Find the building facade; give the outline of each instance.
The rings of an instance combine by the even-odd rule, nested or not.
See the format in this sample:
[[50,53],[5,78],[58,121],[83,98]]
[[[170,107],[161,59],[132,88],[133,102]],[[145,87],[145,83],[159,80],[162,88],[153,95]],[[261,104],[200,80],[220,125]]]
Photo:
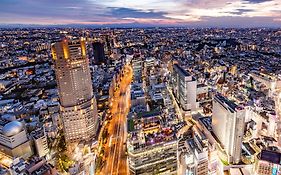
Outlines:
[[33,153],[31,149],[30,142],[27,136],[26,130],[25,129],[24,124],[16,120],[12,121],[8,121],[1,119],[0,120],[0,152],[4,153],[6,156],[13,157],[20,157],[27,158],[33,155]]
[[106,62],[105,57],[104,44],[100,42],[95,42],[92,44],[93,48],[94,62],[94,64],[99,64],[104,63]]
[[141,149],[136,149],[132,150],[130,148],[128,152],[129,156],[128,160],[129,162],[129,168],[130,174],[138,175],[155,174],[169,174],[173,175],[177,174],[177,142],[178,141],[175,140],[168,142],[157,145],[155,145]]
[[65,39],[52,45],[52,55],[53,55],[56,78],[58,86],[60,102],[60,114],[62,118],[63,125],[66,142],[70,142],[70,143],[82,141],[82,140],[89,141],[95,136],[98,124],[96,101],[93,94],[93,90],[89,66],[89,61],[86,52],[86,44],[84,38],[77,40],[69,41]]
[[192,111],[196,110],[196,100],[197,92],[196,94],[197,85],[197,81],[185,70],[177,64],[174,64],[173,67],[172,80],[173,92],[177,100],[181,107],[184,111]]
[[136,124],[132,129],[128,129],[129,132],[127,141],[128,157],[129,168],[130,174],[138,175],[157,174],[166,174],[173,175],[177,174],[177,153],[178,143],[174,131],[168,127],[164,127],[164,125],[161,121],[160,111],[148,111],[150,112],[139,113],[140,116],[129,120],[134,120],[133,123]]
[[40,157],[46,156],[49,152],[48,144],[47,139],[47,138],[44,126],[37,128],[36,130],[31,132],[31,134],[34,144],[36,152],[36,154]]
[[208,165],[209,167],[208,155],[209,151],[208,146],[208,141],[204,134],[195,127],[194,127],[185,133],[182,135],[187,135],[179,140],[178,159],[178,166],[179,164],[178,170],[178,174],[181,175],[191,174],[200,175],[208,175]]
[[246,109],[237,105],[220,94],[215,94],[213,101],[213,108],[212,125],[214,133],[218,139],[220,143],[221,148],[225,151],[227,159],[226,162],[236,164],[240,162],[242,145],[242,138],[244,134],[244,124],[246,113]]
[[254,165],[254,170],[253,168],[254,174],[255,175],[279,175],[281,172],[281,164],[280,166],[281,158],[281,153],[267,150],[262,150],[260,154],[258,155]]

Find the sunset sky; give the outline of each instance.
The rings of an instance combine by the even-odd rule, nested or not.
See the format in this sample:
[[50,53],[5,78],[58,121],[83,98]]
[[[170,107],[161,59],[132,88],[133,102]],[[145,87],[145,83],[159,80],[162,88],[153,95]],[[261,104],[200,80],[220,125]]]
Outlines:
[[136,24],[162,26],[199,26],[239,27],[281,27],[281,0],[173,0],[84,0],[0,0],[0,23],[3,24],[88,24],[99,25],[123,25]]

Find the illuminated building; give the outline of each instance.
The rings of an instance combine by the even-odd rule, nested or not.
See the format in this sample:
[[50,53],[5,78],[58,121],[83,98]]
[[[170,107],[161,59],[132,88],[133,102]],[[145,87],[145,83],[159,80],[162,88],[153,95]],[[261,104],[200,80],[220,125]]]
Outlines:
[[10,157],[20,157],[27,158],[31,156],[33,154],[31,148],[29,140],[28,140],[24,125],[20,122],[16,120],[10,121],[1,118],[0,123],[0,152],[1,152]]
[[265,74],[258,72],[254,71],[250,73],[249,72],[250,77],[251,77],[256,81],[260,82],[266,86],[269,90],[268,94],[269,96],[273,96],[274,98],[274,91],[279,88],[281,87],[281,82],[277,77],[266,74]]
[[131,174],[139,174],[137,175],[146,174],[177,174],[177,142],[174,131],[170,128],[166,127],[164,129],[161,119],[160,113],[156,111],[150,111],[137,116],[137,118],[133,119],[129,119],[129,124],[133,121],[136,125],[132,128],[128,128],[128,132],[129,131],[127,144],[128,150],[128,154],[129,170]]
[[196,97],[197,81],[185,70],[177,64],[174,64],[173,67],[173,91],[177,100],[184,111],[192,111],[196,110]]
[[60,103],[60,112],[62,119],[64,131],[64,135],[67,142],[73,143],[74,142],[78,142],[82,140],[89,141],[96,135],[98,121],[96,103],[93,93],[92,83],[91,78],[89,66],[89,61],[87,57],[86,50],[86,44],[84,39],[70,41],[66,40],[61,41],[56,43],[52,45],[52,53],[54,61],[55,70],[59,93]]
[[230,68],[230,72],[232,75],[236,75],[237,73],[237,65],[235,65]]
[[237,105],[233,102],[228,100],[228,99],[219,94],[215,94],[213,102],[213,108],[212,125],[214,133],[217,137],[220,143],[221,148],[225,151],[227,159],[226,161],[230,163],[236,164],[240,162],[241,153],[242,139],[244,132],[244,124],[246,113],[246,109]]
[[104,36],[105,46],[106,54],[109,55],[113,54],[112,53],[112,49],[114,48],[114,37],[111,35],[106,35]]
[[209,99],[211,99],[210,97],[209,90],[208,86],[204,84],[197,84],[196,97],[196,101],[200,103],[203,102],[204,102]]
[[154,70],[154,68],[155,62],[156,62],[154,57],[148,57],[150,58],[146,58],[144,64],[144,71],[145,75],[146,73]]
[[281,153],[277,152],[270,151],[266,150],[262,150],[260,154],[257,157],[257,159],[254,166],[254,174],[257,175],[279,175],[281,172],[281,165],[280,167],[281,159]]
[[208,142],[206,138],[203,133],[200,133],[197,131],[192,133],[193,137],[194,138],[188,138],[185,140],[184,138],[184,142],[185,152],[180,154],[183,154],[182,159],[180,165],[182,165],[180,174],[189,174],[204,175],[208,175]]
[[142,58],[138,57],[132,59],[132,64],[134,79],[141,79],[141,78],[143,75],[143,67],[144,67]]

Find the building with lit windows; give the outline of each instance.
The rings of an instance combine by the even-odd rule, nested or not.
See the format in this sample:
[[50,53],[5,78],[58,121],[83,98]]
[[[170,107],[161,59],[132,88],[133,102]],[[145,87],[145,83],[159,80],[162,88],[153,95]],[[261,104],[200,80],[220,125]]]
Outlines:
[[146,175],[147,174],[177,174],[177,140],[174,131],[169,127],[163,127],[164,125],[161,117],[159,111],[151,111],[142,113],[134,117],[134,119],[129,119],[128,122],[129,127],[128,130],[129,133],[127,143],[129,168],[130,174]]
[[281,153],[272,151],[264,150],[263,149],[259,155],[258,155],[254,165],[254,174],[257,175],[277,175],[281,174]]
[[173,92],[175,96],[176,99],[181,107],[184,111],[192,111],[196,110],[196,98],[197,94],[196,92],[197,86],[197,82],[194,77],[181,67],[177,64],[174,64],[173,67],[172,80]]
[[247,112],[246,113],[246,108],[239,106],[225,97],[219,94],[215,94],[213,101],[213,110],[212,123],[213,131],[218,140],[219,146],[220,151],[225,153],[226,157],[222,156],[225,154],[220,154],[222,160],[226,161],[229,163],[237,164],[240,162],[242,145],[242,138],[244,134],[244,123]]
[[204,134],[196,127],[194,127],[188,131],[191,133],[187,133],[187,136],[183,137],[179,140],[178,159],[178,166],[179,164],[178,170],[178,174],[183,175],[187,175],[185,174],[192,175],[194,174],[199,175],[208,175],[208,168],[209,164],[208,159],[208,141]]
[[66,39],[60,42],[58,42],[52,45],[52,52],[54,63],[56,79],[58,86],[60,102],[60,114],[62,118],[63,125],[64,131],[64,135],[67,143],[78,142],[82,140],[89,141],[95,136],[98,124],[96,101],[93,94],[93,90],[89,66],[89,61],[86,52],[86,44],[83,38],[79,40],[74,40],[70,41]]

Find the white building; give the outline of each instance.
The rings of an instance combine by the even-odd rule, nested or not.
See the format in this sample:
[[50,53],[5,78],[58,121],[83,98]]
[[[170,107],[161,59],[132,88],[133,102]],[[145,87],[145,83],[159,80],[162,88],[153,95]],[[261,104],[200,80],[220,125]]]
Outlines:
[[44,127],[41,127],[37,129],[36,130],[31,132],[31,135],[33,139],[35,148],[36,150],[37,155],[40,157],[46,156],[49,152],[48,144],[47,139],[47,138]]
[[176,99],[181,107],[184,111],[195,111],[196,109],[196,98],[197,94],[196,92],[197,86],[197,82],[190,74],[177,64],[174,64],[173,67],[173,73],[172,77],[173,81],[172,80],[173,86],[173,91],[176,98]]
[[202,175],[208,175],[208,169],[209,165],[208,154],[209,153],[208,146],[208,141],[204,134],[196,127],[193,127],[192,130],[193,130],[188,137],[184,137],[180,139],[178,145],[179,145],[178,150],[178,174],[181,175],[191,174]]
[[1,119],[0,122],[0,152],[1,152],[6,155],[12,157],[20,157],[27,158],[31,156],[33,154],[31,148],[29,140],[28,140],[26,132],[23,123],[20,122],[16,120],[12,121],[9,121]]
[[242,138],[244,133],[244,124],[246,112],[246,109],[237,105],[231,101],[219,94],[215,94],[213,102],[213,110],[212,123],[213,131],[220,143],[220,147],[225,151],[227,159],[226,162],[236,164],[240,162],[242,142]]

